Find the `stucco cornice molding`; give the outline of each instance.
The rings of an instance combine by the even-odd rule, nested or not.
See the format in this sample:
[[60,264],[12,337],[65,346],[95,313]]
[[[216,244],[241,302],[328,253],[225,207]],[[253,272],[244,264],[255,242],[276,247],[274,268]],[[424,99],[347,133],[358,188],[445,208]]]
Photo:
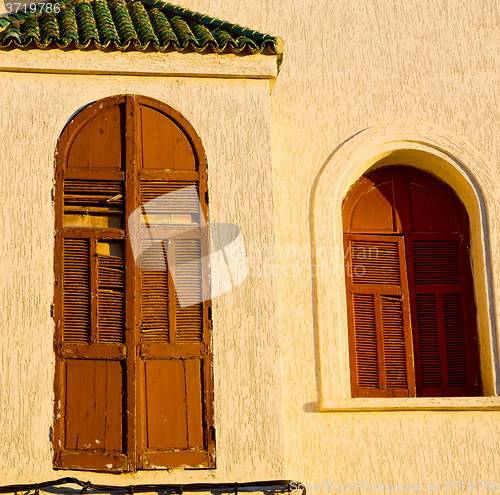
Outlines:
[[274,55],[258,54],[242,56],[235,54],[218,54],[180,53],[176,52],[164,53],[151,52],[147,53],[137,52],[109,52],[93,50],[89,51],[35,50],[12,49],[0,52],[0,72],[49,73],[66,74],[107,75],[121,76],[190,77],[268,79],[272,86],[277,76],[276,58]]

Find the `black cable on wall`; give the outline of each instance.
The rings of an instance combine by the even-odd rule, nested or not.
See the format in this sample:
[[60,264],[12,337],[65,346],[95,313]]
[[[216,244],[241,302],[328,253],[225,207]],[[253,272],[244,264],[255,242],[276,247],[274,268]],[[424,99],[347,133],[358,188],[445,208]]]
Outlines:
[[81,495],[85,494],[88,490],[105,491],[119,491],[127,493],[131,495],[135,493],[156,492],[171,495],[181,495],[185,492],[211,492],[228,493],[233,492],[238,495],[238,490],[253,491],[260,491],[268,493],[291,492],[294,490],[301,490],[303,495],[305,495],[306,490],[303,484],[296,481],[289,480],[224,483],[198,483],[176,484],[155,484],[133,485],[99,485],[88,482],[84,482],[76,478],[67,477],[56,480],[37,483],[0,486],[0,493],[12,493],[24,491],[35,491],[35,495],[39,495],[39,490],[50,487],[69,484],[77,485],[81,487]]

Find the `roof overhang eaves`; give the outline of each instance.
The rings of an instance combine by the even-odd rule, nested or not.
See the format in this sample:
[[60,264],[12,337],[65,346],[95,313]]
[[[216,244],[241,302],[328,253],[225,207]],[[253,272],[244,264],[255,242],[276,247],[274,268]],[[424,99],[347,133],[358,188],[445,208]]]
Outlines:
[[59,50],[21,49],[0,50],[0,72],[18,72],[95,75],[178,77],[196,77],[242,79],[269,79],[272,86],[277,76],[277,55],[263,53],[250,55],[203,53],[185,53],[174,51],[167,53],[131,51],[127,52],[91,50]]

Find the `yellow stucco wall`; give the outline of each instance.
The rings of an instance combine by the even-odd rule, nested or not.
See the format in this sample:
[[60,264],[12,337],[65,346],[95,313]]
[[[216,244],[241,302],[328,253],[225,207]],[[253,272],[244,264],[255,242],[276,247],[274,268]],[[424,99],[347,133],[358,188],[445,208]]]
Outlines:
[[[481,315],[481,326],[493,343],[500,314],[499,260],[500,154],[500,9],[496,1],[429,0],[425,2],[394,2],[387,0],[305,0],[299,1],[183,0],[183,6],[281,36],[285,41],[285,59],[271,97],[271,120],[260,128],[254,119],[256,101],[264,116],[269,101],[264,99],[265,81],[241,82],[202,80],[193,82],[142,80],[105,76],[97,86],[84,76],[34,78],[2,74],[3,97],[22,107],[25,100],[45,110],[20,116],[9,114],[2,105],[2,191],[9,191],[4,204],[16,206],[6,211],[4,251],[1,260],[6,289],[2,306],[12,324],[3,326],[0,360],[3,408],[14,413],[1,416],[0,470],[7,481],[51,476],[47,437],[52,413],[46,398],[52,393],[51,320],[48,315],[51,294],[46,283],[52,275],[51,250],[42,257],[32,256],[32,251],[45,249],[53,226],[51,204],[43,199],[51,186],[50,163],[57,131],[78,106],[113,92],[135,91],[175,103],[200,133],[211,163],[218,163],[221,183],[234,184],[225,174],[236,169],[249,180],[263,159],[265,175],[250,187],[241,177],[233,188],[253,212],[263,188],[267,194],[261,214],[267,219],[256,246],[247,244],[258,267],[264,291],[273,294],[275,267],[279,316],[286,471],[283,467],[279,420],[281,397],[265,393],[266,401],[245,400],[276,386],[279,362],[267,363],[273,373],[261,372],[259,383],[242,383],[252,361],[237,346],[250,344],[255,362],[265,362],[278,340],[263,340],[272,350],[257,347],[248,333],[238,334],[240,341],[231,343],[235,358],[243,358],[242,373],[216,382],[221,398],[238,384],[244,386],[218,421],[222,430],[243,436],[231,441],[221,478],[287,476],[311,485],[312,491],[336,491],[322,481],[406,484],[439,484],[439,492],[445,492],[446,480],[497,480],[500,476],[500,412],[447,410],[409,411],[320,412],[321,384],[317,296],[311,275],[312,200],[315,183],[324,167],[335,157],[341,144],[366,128],[413,126],[412,140],[433,144],[444,134],[458,149],[445,149],[475,180],[483,197],[486,229],[478,228],[478,250],[486,235],[492,252],[483,259],[491,281],[483,281],[492,315]],[[253,303],[233,292],[215,302],[217,308],[232,315],[234,329],[245,320],[237,319],[242,303],[249,318],[257,311],[259,325],[276,316],[274,303],[263,297]],[[231,412],[247,407],[265,410],[275,437],[248,434],[247,425]],[[273,188],[278,264],[263,246],[272,244],[269,163],[263,152],[272,129]],[[239,202],[235,209],[232,196],[223,194],[219,208],[252,233],[257,224],[247,220]],[[332,319],[345,325],[343,298],[332,292]],[[499,350],[491,343],[491,390],[498,389],[495,369]],[[236,164],[232,146],[237,144],[250,152],[249,158]],[[22,199],[34,193],[39,197],[37,218]],[[253,441],[257,444],[253,463],[262,469],[250,468],[245,448]],[[178,474],[163,476],[161,480],[202,478],[206,474]],[[226,110],[199,114],[200,101]],[[343,183],[346,187],[364,171],[362,162]],[[482,223],[470,197],[471,223]],[[22,305],[17,302],[16,287],[27,286]],[[348,166],[332,173],[332,180],[341,179]],[[52,95],[63,93],[67,108]],[[105,476],[89,474],[85,479],[102,480]],[[47,308],[23,313],[22,307]],[[240,121],[237,132],[233,132],[235,115]],[[33,351],[29,361],[20,349]],[[31,176],[34,169],[41,178],[35,182]],[[29,240],[17,238],[19,228]],[[4,171],[5,164],[16,164],[12,170]],[[20,257],[30,268],[19,267]],[[42,413],[30,418],[33,409]]]

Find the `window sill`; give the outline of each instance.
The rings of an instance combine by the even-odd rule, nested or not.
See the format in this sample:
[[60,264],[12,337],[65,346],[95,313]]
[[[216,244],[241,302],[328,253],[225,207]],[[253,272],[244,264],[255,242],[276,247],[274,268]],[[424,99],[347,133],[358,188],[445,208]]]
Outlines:
[[325,399],[320,402],[319,407],[319,411],[324,412],[347,412],[384,411],[445,411],[454,410],[459,411],[482,410],[500,410],[500,397],[452,397],[448,398],[360,398],[338,399]]

